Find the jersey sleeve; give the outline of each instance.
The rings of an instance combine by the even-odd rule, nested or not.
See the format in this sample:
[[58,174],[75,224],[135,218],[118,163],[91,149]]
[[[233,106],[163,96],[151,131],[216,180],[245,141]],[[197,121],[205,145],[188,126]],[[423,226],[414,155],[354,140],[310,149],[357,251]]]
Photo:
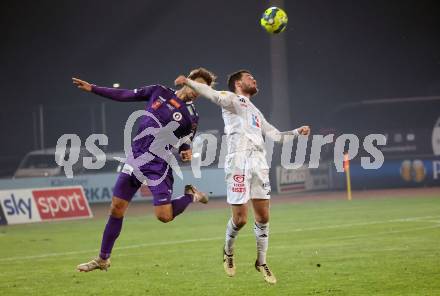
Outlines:
[[133,90],[113,88],[102,87],[94,85],[92,85],[92,92],[98,95],[117,101],[127,102],[142,101],[146,101],[150,100],[152,93],[156,89],[157,85],[153,85],[141,87]]
[[218,91],[213,89],[209,86],[205,84],[189,79],[187,79],[187,85],[196,91],[196,92],[205,97],[215,104],[236,114],[236,109],[233,103],[238,100],[236,100],[236,96],[234,93],[227,91]]
[[262,117],[262,131],[264,135],[268,137],[277,142],[282,142],[284,137],[285,136],[289,135],[293,135],[295,138],[299,136],[299,133],[297,129],[294,130],[281,132],[267,121],[263,115]]

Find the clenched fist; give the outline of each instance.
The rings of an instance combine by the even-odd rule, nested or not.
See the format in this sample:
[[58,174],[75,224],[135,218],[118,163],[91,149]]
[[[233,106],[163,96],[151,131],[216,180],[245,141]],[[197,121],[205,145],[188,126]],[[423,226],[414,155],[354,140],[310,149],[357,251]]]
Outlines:
[[175,80],[175,85],[178,86],[184,85],[187,81],[187,78],[185,76],[182,75],[178,76]]
[[189,150],[185,150],[180,152],[180,156],[182,161],[186,162],[191,160],[192,158],[192,151],[190,148]]
[[300,135],[309,135],[311,130],[310,131],[310,127],[308,126],[302,126],[297,129],[297,130]]

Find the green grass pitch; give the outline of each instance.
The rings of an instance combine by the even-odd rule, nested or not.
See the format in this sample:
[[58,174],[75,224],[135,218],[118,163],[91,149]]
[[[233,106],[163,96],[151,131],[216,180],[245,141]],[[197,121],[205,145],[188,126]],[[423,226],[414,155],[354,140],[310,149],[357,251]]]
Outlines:
[[192,211],[185,213],[169,224],[159,223],[153,216],[129,217],[125,219],[122,233],[113,252],[112,265],[108,272],[97,271],[89,273],[75,273],[75,266],[97,255],[105,219],[99,219],[0,227],[0,295],[228,295],[440,295],[440,198],[430,197],[415,197],[411,198],[370,198],[350,201],[338,200],[280,204],[273,205],[271,209],[271,229],[268,258],[268,262],[279,282],[273,286],[267,285],[253,267],[256,254],[251,215],[248,223],[238,236],[236,244],[237,276],[229,279],[224,273],[221,260],[221,249],[223,244],[225,225],[229,215],[229,209],[212,209],[204,211]]

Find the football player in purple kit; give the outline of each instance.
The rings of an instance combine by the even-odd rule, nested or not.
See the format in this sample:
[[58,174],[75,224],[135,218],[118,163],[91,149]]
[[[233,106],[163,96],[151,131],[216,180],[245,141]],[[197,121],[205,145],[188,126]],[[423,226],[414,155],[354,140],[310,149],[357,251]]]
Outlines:
[[[193,138],[198,124],[198,114],[193,104],[198,94],[189,87],[185,86],[176,91],[161,85],[151,85],[132,90],[101,87],[73,77],[73,82],[78,88],[113,100],[127,102],[146,101],[146,111],[154,116],[142,116],[137,134],[138,136],[148,128],[159,128],[173,121],[178,122],[178,126],[173,135],[180,139],[186,137]],[[178,198],[171,199],[173,184],[173,175],[168,162],[162,155],[152,154],[155,139],[154,135],[147,135],[134,140],[132,147],[133,158],[142,158],[146,153],[152,157],[145,163],[136,168],[149,180],[158,181],[157,184],[148,183],[149,188],[153,195],[153,201],[155,214],[158,219],[165,223],[172,221],[175,217],[183,212],[190,203],[195,202],[208,203],[208,197],[191,185],[186,185],[184,189],[184,195]],[[137,166],[135,162],[131,162],[129,157],[126,162],[122,171],[119,175],[114,188],[109,218],[103,233],[101,248],[99,256],[89,262],[78,265],[77,270],[83,272],[88,272],[96,269],[107,270],[110,266],[110,257],[113,246],[121,231],[123,218],[130,202],[136,192],[143,183],[135,176],[133,166]],[[188,78],[210,86],[216,78],[213,73],[203,68],[199,68],[191,71]],[[187,142],[179,146],[179,153],[182,161],[190,161],[192,156],[191,148]],[[163,147],[165,151],[171,156],[170,147]]]

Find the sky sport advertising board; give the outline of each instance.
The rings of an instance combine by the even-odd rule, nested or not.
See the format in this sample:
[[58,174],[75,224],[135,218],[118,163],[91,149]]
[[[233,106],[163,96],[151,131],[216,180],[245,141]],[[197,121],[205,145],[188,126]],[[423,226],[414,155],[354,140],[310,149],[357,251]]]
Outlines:
[[83,190],[81,186],[65,187],[34,189],[6,190],[0,191],[0,224],[18,224],[38,222],[91,218],[93,216]]

